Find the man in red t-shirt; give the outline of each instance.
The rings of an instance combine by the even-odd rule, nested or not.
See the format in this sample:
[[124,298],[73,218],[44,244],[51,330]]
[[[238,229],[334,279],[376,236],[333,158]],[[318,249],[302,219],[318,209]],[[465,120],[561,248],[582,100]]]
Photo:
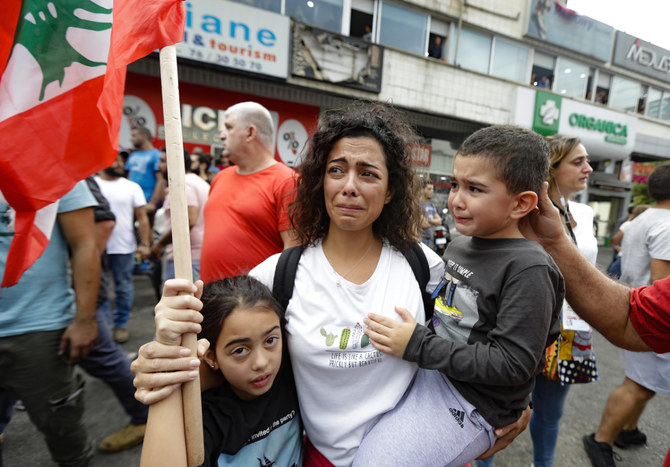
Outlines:
[[243,102],[230,107],[225,114],[225,127],[221,133],[223,152],[235,165],[219,173],[213,180],[209,196],[204,208],[204,221],[205,225],[201,255],[201,277],[204,283],[245,273],[268,257],[296,243],[291,232],[286,208],[294,196],[295,172],[283,164],[276,161],[273,156],[273,123],[269,111],[259,104],[252,102]]
[[[651,285],[632,289],[607,277],[590,264],[579,252],[564,233],[559,215],[546,194],[547,187],[545,183],[538,205],[539,210],[527,215],[522,227],[524,235],[529,238],[538,241],[553,258],[563,274],[566,288],[566,298],[578,315],[590,324],[605,337],[617,346],[634,351],[653,351],[657,353],[670,352],[670,277],[658,280]],[[670,451],[668,451],[663,467],[670,467]]]

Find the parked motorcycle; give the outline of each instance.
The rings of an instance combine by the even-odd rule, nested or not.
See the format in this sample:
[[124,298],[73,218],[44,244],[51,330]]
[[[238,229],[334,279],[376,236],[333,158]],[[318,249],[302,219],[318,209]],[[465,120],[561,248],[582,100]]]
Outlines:
[[448,244],[451,239],[449,229],[443,225],[439,225],[434,228],[434,251],[441,257],[444,253]]

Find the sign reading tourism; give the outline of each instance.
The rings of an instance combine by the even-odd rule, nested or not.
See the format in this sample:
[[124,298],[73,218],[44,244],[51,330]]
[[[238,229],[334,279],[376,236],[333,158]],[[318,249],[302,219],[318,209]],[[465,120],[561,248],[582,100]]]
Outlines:
[[232,2],[220,0],[192,0],[185,2],[186,18],[183,43],[177,44],[177,55],[182,58],[189,59],[244,71],[282,78],[288,77],[289,61],[290,19],[285,16]]

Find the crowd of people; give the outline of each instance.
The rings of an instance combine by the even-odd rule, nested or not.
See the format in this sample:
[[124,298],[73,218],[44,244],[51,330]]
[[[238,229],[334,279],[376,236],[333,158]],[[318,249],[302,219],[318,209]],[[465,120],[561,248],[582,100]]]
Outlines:
[[[9,419],[14,402],[20,398],[59,465],[89,465],[93,451],[83,423],[82,389],[74,364],[109,384],[130,419],[128,426],[104,439],[99,448],[111,452],[143,443],[142,465],[186,465],[185,429],[179,412],[157,402],[179,396],[179,384],[199,378],[202,392],[205,465],[350,465],[493,465],[493,454],[509,445],[530,422],[534,466],[552,466],[565,399],[571,385],[598,379],[591,326],[625,350],[626,380],[611,394],[598,431],[584,437],[584,447],[594,466],[614,465],[612,444],[622,447],[644,443],[645,436],[636,425],[647,401],[657,392],[670,393],[667,355],[653,353],[670,351],[670,206],[670,164],[659,165],[649,177],[650,193],[657,203],[629,224],[621,244],[622,284],[607,278],[593,267],[597,252],[591,207],[570,200],[586,187],[590,168],[587,150],[576,137],[543,137],[517,126],[499,125],[481,129],[466,139],[455,158],[447,207],[461,236],[450,243],[442,258],[429,248],[430,228],[443,222],[431,202],[433,185],[420,179],[412,166],[411,149],[418,137],[399,111],[386,104],[359,102],[324,112],[297,172],[274,159],[272,117],[260,103],[242,102],[226,110],[222,134],[222,166],[213,165],[210,155],[184,152],[185,185],[193,280],[175,279],[171,229],[164,226],[157,235],[151,225],[172,216],[165,153],[153,147],[149,130],[132,129],[133,152],[120,154],[110,167],[76,186],[58,205],[57,226],[46,251],[16,285],[0,293],[0,420]],[[137,260],[160,257],[164,289],[156,310],[156,339],[141,346],[133,365],[117,344],[129,339],[128,319],[132,306],[132,274]],[[199,333],[198,356],[180,345],[183,333]],[[113,312],[108,296],[114,283]]]

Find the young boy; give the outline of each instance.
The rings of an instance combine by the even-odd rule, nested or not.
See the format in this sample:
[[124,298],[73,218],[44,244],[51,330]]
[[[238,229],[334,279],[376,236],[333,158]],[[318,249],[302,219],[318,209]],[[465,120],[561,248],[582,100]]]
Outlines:
[[544,349],[557,337],[559,315],[564,295],[563,279],[556,265],[538,244],[523,238],[517,223],[536,207],[538,194],[549,170],[549,149],[543,138],[528,130],[512,126],[493,126],[478,131],[466,139],[455,158],[448,206],[461,236],[453,240],[446,250],[444,279],[432,295],[436,298],[433,317],[428,328],[416,323],[404,309],[396,308],[402,322],[371,314],[366,332],[377,349],[418,364],[420,368],[412,387],[394,410],[384,415],[363,441],[354,465],[464,465],[491,447],[496,440],[492,429],[514,423],[529,403],[535,375],[543,366]]

